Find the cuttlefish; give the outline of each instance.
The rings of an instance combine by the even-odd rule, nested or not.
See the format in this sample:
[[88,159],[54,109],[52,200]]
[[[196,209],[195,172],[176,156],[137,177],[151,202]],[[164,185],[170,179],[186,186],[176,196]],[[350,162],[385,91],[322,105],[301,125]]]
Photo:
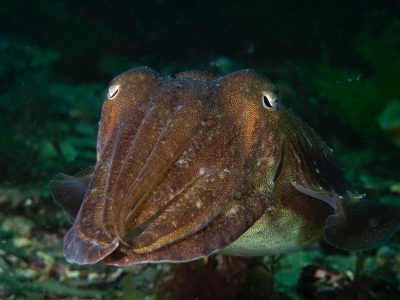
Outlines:
[[347,250],[370,249],[387,241],[399,228],[400,210],[367,199],[353,189],[343,175],[330,149],[313,130],[280,104],[275,88],[270,82],[250,70],[243,70],[220,77],[197,71],[182,72],[173,77],[163,77],[149,68],[142,67],[127,71],[111,81],[103,106],[98,135],[96,165],[73,176],[59,174],[49,184],[54,197],[67,211],[73,224],[64,237],[64,254],[69,263],[92,264],[101,261],[108,264],[121,265],[150,262],[187,262],[217,253],[224,255],[255,256],[282,254],[309,246],[322,238],[335,247]]

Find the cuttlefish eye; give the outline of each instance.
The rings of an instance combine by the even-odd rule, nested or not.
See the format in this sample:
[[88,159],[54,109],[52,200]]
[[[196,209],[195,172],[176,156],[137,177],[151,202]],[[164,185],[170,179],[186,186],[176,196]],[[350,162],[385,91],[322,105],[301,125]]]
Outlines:
[[269,110],[274,111],[278,109],[278,99],[276,95],[272,93],[268,92],[264,92],[263,91],[261,100],[262,100],[263,107]]
[[118,84],[113,84],[115,85],[111,85],[108,90],[107,95],[109,99],[111,99],[115,98],[119,91],[119,89],[120,85]]

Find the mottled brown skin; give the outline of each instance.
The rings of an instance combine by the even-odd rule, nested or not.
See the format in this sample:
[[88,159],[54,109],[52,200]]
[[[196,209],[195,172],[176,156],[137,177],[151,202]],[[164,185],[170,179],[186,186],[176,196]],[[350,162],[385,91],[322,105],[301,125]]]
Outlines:
[[184,72],[172,77],[161,77],[149,68],[136,68],[120,75],[110,83],[109,98],[104,102],[98,135],[97,160],[89,185],[78,178],[58,176],[50,185],[53,194],[58,202],[67,207],[72,198],[81,205],[73,226],[64,238],[64,252],[68,261],[80,264],[103,262],[116,265],[161,261],[180,262],[193,260],[218,252],[235,255],[260,255],[280,253],[296,250],[318,240],[323,234],[331,244],[344,249],[367,249],[386,241],[399,227],[399,211],[363,199],[351,190],[332,156],[331,151],[312,130],[283,107],[262,105],[265,94],[275,100],[275,89],[271,84],[250,70],[245,70],[219,77],[196,71]]

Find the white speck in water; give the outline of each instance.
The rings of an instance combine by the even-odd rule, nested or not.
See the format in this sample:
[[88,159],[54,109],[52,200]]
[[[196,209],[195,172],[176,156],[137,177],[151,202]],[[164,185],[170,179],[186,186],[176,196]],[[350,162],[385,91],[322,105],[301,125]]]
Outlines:
[[27,198],[25,201],[25,205],[27,206],[31,206],[32,204],[32,199],[31,198]]
[[320,172],[318,168],[315,169],[315,170],[318,175]]
[[374,219],[370,219],[369,222],[369,226],[373,228],[376,228],[378,225],[378,220],[373,218]]
[[354,276],[353,272],[352,272],[349,270],[348,270],[345,272],[346,276],[351,280],[349,281],[353,281],[355,277]]

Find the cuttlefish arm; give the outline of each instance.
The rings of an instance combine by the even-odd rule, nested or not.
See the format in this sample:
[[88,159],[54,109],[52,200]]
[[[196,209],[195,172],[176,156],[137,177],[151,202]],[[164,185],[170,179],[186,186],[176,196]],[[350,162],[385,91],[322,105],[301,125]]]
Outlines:
[[[53,198],[64,209],[68,216],[68,218],[73,224],[75,220],[83,201],[94,171],[94,167],[89,167],[72,176],[60,173],[54,179],[50,181],[49,186],[50,191]],[[103,257],[111,252],[118,246],[117,242],[110,246],[103,247],[94,243],[91,245],[75,234],[75,226],[69,229],[64,239],[64,252],[67,251],[70,253],[71,261],[80,260],[91,262],[97,262]]]
[[151,252],[141,253],[134,252],[130,247],[122,246],[108,256],[103,259],[105,263],[113,265],[122,266],[136,263],[157,262],[186,262],[210,255],[225,247],[234,241],[241,235],[260,217],[267,207],[264,194],[257,199],[253,198],[254,202],[240,202],[230,205],[229,208],[213,220],[205,227],[196,233],[191,235]]
[[[60,175],[53,180],[50,184],[50,189],[54,198],[68,213],[74,224],[75,224],[77,219],[86,195],[89,189],[91,180],[95,169],[91,167],[84,171],[84,175],[79,173],[74,176]],[[69,257],[65,256],[69,262],[83,261],[89,263],[94,263],[99,261],[105,256],[115,250],[119,243],[119,241],[115,239],[109,243],[99,243],[76,234],[76,227],[74,225],[69,229],[64,238],[64,254],[69,253]]]
[[[288,146],[286,150],[291,153],[291,162],[290,166],[292,175],[290,179],[291,184],[298,192],[315,199],[321,200],[332,208],[332,214],[327,217],[324,226],[324,237],[327,242],[336,247],[345,250],[366,250],[374,248],[389,240],[400,228],[400,210],[395,207],[386,206],[376,201],[369,200],[352,189],[350,185],[345,179],[330,150],[311,128],[301,121],[295,118],[291,118],[283,116],[284,123],[285,142]],[[296,134],[294,128],[300,129],[303,134]]]
[[[124,162],[122,155],[125,155],[127,150],[125,146],[126,141],[136,128],[140,128],[140,117],[144,115],[149,105],[142,105],[141,99],[149,99],[153,84],[157,83],[157,77],[155,72],[143,67],[131,82],[125,82],[122,75],[118,76],[111,82],[108,92],[108,101],[104,101],[97,142],[97,160],[93,174],[81,206],[73,226],[64,237],[64,256],[70,263],[85,264],[96,263],[115,250],[122,241],[118,229],[118,220],[117,215],[119,207],[109,191],[117,187],[114,181],[118,178],[119,168],[114,168],[116,164],[120,165]],[[117,103],[115,97],[121,89],[129,90],[129,99],[123,98],[129,102]],[[123,123],[124,119],[130,121],[128,124]],[[133,110],[136,114],[136,118],[132,117]],[[134,85],[134,91],[131,90]]]

